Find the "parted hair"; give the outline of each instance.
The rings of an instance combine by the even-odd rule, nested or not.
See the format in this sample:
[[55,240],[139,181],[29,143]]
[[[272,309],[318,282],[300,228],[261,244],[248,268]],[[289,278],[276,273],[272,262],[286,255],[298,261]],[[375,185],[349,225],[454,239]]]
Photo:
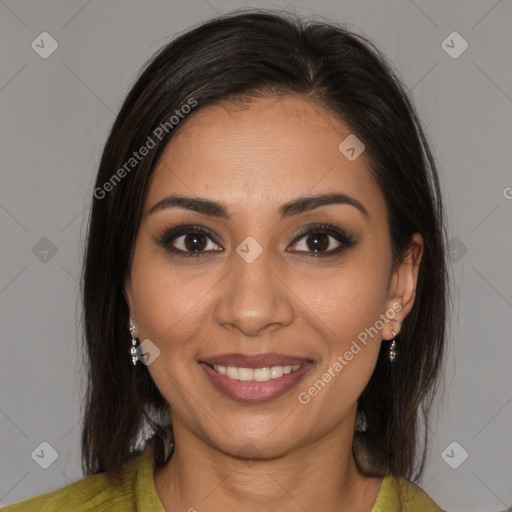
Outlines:
[[[387,356],[389,343],[383,341],[373,374],[358,401],[358,440],[381,470],[414,481],[422,476],[428,443],[428,423],[434,398],[442,378],[449,290],[447,271],[444,211],[435,159],[410,94],[391,64],[367,37],[347,29],[345,25],[320,18],[308,19],[282,11],[246,10],[232,12],[202,23],[179,35],[160,49],[142,69],[122,105],[108,137],[98,169],[88,226],[81,285],[83,302],[84,350],[87,387],[83,403],[82,462],[85,474],[104,472],[119,481],[124,464],[149,443],[153,446],[156,467],[164,464],[171,451],[172,431],[167,404],[143,363],[133,366],[130,354],[129,310],[124,293],[124,281],[130,270],[133,250],[149,180],[161,153],[173,135],[203,106],[223,102],[243,102],[276,95],[298,95],[316,101],[340,119],[364,143],[374,177],[384,197],[388,214],[393,263],[398,263],[406,256],[413,233],[419,232],[425,240],[413,308],[403,322],[398,337],[399,356],[392,365]],[[134,166],[125,165],[141,147],[147,144],[150,136],[154,147]],[[179,122],[171,126],[171,116],[180,114]],[[195,107],[184,110],[185,103]]]

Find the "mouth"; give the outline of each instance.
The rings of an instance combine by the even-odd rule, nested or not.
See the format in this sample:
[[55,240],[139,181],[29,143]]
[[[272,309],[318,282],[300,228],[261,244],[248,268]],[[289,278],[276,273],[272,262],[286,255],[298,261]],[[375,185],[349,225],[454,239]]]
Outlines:
[[252,356],[247,356],[240,354],[230,354],[206,358],[198,362],[215,388],[226,396],[236,401],[254,403],[263,402],[275,399],[290,390],[301,380],[303,375],[313,367],[313,362],[305,358],[271,353]]
[[220,374],[225,376],[230,379],[234,380],[243,381],[267,382],[273,379],[281,378],[283,375],[287,375],[300,369],[302,365],[300,363],[295,365],[288,365],[284,366],[280,365],[257,368],[251,368],[217,365],[208,365],[215,371]]

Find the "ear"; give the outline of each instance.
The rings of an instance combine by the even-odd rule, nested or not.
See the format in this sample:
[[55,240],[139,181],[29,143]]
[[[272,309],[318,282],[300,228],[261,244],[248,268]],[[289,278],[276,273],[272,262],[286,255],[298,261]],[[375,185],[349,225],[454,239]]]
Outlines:
[[382,333],[383,339],[390,340],[394,338],[392,331],[398,334],[400,330],[401,324],[414,305],[419,267],[423,255],[424,243],[422,236],[418,233],[414,233],[411,238],[410,246],[402,261],[398,263],[393,271],[390,281],[388,291],[388,298],[386,302],[386,311],[395,311],[396,313],[393,320],[386,322]]

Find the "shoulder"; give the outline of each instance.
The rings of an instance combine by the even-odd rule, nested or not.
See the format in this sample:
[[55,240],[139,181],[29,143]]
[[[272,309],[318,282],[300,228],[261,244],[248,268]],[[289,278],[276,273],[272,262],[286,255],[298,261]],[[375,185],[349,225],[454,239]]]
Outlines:
[[402,478],[396,478],[388,474],[383,480],[377,499],[371,512],[445,512],[426,492],[417,485],[409,481]]
[[0,512],[48,512],[67,511],[80,512],[97,511],[108,512],[116,510],[122,510],[126,512],[136,511],[138,498],[136,492],[138,485],[137,481],[142,476],[151,478],[151,467],[150,453],[145,451],[130,460],[124,467],[122,482],[120,486],[114,485],[110,479],[103,473],[94,474],[53,491],[30,498],[17,503],[0,508]]
[[403,505],[404,511],[411,512],[445,512],[430,496],[430,495],[417,485],[404,479],[401,479],[396,483],[400,490],[401,501]]
[[[0,512],[49,512],[71,510],[78,512],[82,512],[96,510],[108,511],[113,510],[114,504],[126,503],[128,497],[124,491],[124,486],[120,488],[112,487],[103,474],[95,474],[77,481],[59,489],[36,496],[8,506],[1,508]],[[132,510],[127,507],[126,510]]]
[[388,473],[386,469],[386,465],[384,460],[370,450],[366,433],[357,430],[354,437],[353,448],[354,455],[358,466],[362,473],[371,476],[379,476],[383,478],[375,503],[370,512],[445,512],[426,492],[417,485],[403,478],[397,478]]

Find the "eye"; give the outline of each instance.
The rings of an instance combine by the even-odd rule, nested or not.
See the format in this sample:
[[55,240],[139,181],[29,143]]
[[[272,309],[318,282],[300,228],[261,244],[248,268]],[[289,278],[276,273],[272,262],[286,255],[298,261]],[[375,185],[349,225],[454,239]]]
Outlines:
[[313,257],[333,256],[340,253],[346,249],[354,246],[356,242],[353,237],[342,230],[329,224],[308,225],[301,229],[291,247],[297,252],[311,252]]
[[218,249],[214,247],[219,247],[211,230],[203,226],[191,225],[181,225],[167,231],[162,235],[156,239],[157,243],[162,246],[171,253],[179,256],[192,257],[200,256],[204,253],[224,251],[222,248]]
[[[156,243],[164,248],[173,255],[188,257],[199,257],[214,252],[220,252],[224,250],[218,243],[215,236],[211,230],[203,226],[195,225],[180,225],[167,231],[155,239]],[[329,224],[317,224],[306,226],[300,230],[291,246],[292,252],[305,253],[310,253],[312,257],[334,256],[349,248],[354,246],[356,242],[353,237],[342,230]]]

